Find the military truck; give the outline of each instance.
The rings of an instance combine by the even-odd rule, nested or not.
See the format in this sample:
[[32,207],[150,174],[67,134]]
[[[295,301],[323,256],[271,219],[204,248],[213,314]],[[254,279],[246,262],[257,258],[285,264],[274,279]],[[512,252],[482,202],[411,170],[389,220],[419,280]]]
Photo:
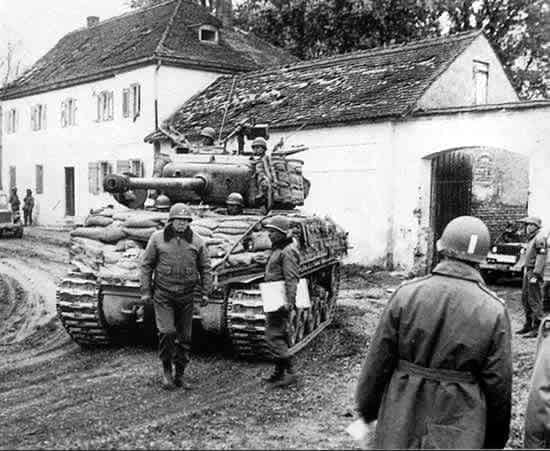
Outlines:
[[11,236],[11,237],[22,238],[23,234],[23,227],[19,212],[13,212],[9,203],[7,194],[3,192],[0,192],[0,237]]

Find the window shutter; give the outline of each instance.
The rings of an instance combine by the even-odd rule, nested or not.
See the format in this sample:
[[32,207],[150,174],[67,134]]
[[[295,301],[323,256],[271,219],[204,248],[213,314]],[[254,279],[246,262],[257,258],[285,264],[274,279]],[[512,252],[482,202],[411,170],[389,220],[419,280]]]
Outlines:
[[67,125],[67,116],[66,111],[67,105],[65,101],[62,101],[61,106],[61,110],[60,121],[61,127],[66,127]]
[[99,162],[89,162],[88,166],[89,174],[89,192],[93,194],[99,194]]
[[130,103],[129,99],[130,95],[130,90],[128,89],[123,89],[122,100],[122,107],[123,117],[125,117],[125,118],[129,116],[129,107]]
[[15,111],[14,109],[15,121],[15,127],[14,132],[16,132],[18,130],[19,126],[19,113],[17,109]]
[[41,129],[46,129],[47,108],[47,105],[42,105],[41,112]]
[[117,160],[116,165],[116,171],[119,175],[120,174],[127,172],[131,172],[131,167],[130,160]]
[[34,106],[32,107],[31,108],[30,117],[30,121],[31,129],[32,131],[36,130],[35,125],[36,110]]
[[133,108],[133,121],[135,121],[140,114],[141,102],[141,97],[140,86],[141,85],[137,84],[132,85]]
[[108,112],[109,116],[108,117],[109,119],[113,119],[114,115],[114,95],[113,91],[110,91],[108,94]]
[[36,194],[43,194],[43,166],[41,165],[36,165]]
[[97,114],[96,121],[98,121],[98,123],[101,119],[101,94],[97,95],[96,96],[96,104]]
[[71,105],[72,107],[72,125],[77,125],[77,101],[76,99],[72,99]]

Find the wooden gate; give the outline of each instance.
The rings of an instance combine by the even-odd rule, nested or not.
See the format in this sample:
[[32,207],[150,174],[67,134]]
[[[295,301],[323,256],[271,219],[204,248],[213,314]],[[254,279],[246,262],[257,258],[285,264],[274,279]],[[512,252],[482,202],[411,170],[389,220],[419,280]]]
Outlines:
[[471,214],[472,182],[472,159],[469,154],[459,151],[442,153],[432,159],[432,173],[431,220],[433,235],[433,248],[431,268],[438,262],[436,243],[448,222],[459,216]]

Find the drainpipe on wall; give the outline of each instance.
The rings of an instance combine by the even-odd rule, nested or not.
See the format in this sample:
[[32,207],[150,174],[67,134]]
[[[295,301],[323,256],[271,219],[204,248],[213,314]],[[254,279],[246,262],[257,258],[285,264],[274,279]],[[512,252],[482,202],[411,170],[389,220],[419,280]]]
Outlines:
[[[396,181],[395,183],[396,176],[393,172],[390,181],[389,210],[386,255],[386,269],[390,271],[394,270],[394,249],[395,243],[394,239],[395,209],[395,199]],[[391,161],[390,168],[395,168],[395,130],[394,123],[390,122],[391,156]]]
[[154,83],[154,106],[155,126],[155,130],[158,131],[159,130],[158,111],[158,78],[159,72],[161,65],[161,60],[158,60],[155,68]]

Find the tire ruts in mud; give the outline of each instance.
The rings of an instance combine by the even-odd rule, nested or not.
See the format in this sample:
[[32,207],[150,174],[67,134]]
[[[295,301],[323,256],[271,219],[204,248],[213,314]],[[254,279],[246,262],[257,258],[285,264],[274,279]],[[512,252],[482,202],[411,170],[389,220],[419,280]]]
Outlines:
[[76,272],[70,272],[62,282],[58,285],[56,295],[58,316],[72,339],[80,345],[85,346],[107,345],[111,342],[104,319],[102,317],[98,285],[94,276]]
[[[232,344],[234,353],[241,358],[250,359],[273,360],[273,355],[265,337],[266,325],[266,316],[263,310],[263,305],[258,285],[248,287],[231,289],[228,297],[227,320],[227,328]],[[291,328],[292,344],[289,350],[290,355],[294,355],[316,337],[331,321],[333,317],[338,294],[339,276],[338,265],[334,265],[331,269],[331,291],[323,289],[316,283],[316,277],[311,277],[308,284],[312,306],[307,309],[294,310],[291,314]],[[320,290],[324,295],[316,295]]]

